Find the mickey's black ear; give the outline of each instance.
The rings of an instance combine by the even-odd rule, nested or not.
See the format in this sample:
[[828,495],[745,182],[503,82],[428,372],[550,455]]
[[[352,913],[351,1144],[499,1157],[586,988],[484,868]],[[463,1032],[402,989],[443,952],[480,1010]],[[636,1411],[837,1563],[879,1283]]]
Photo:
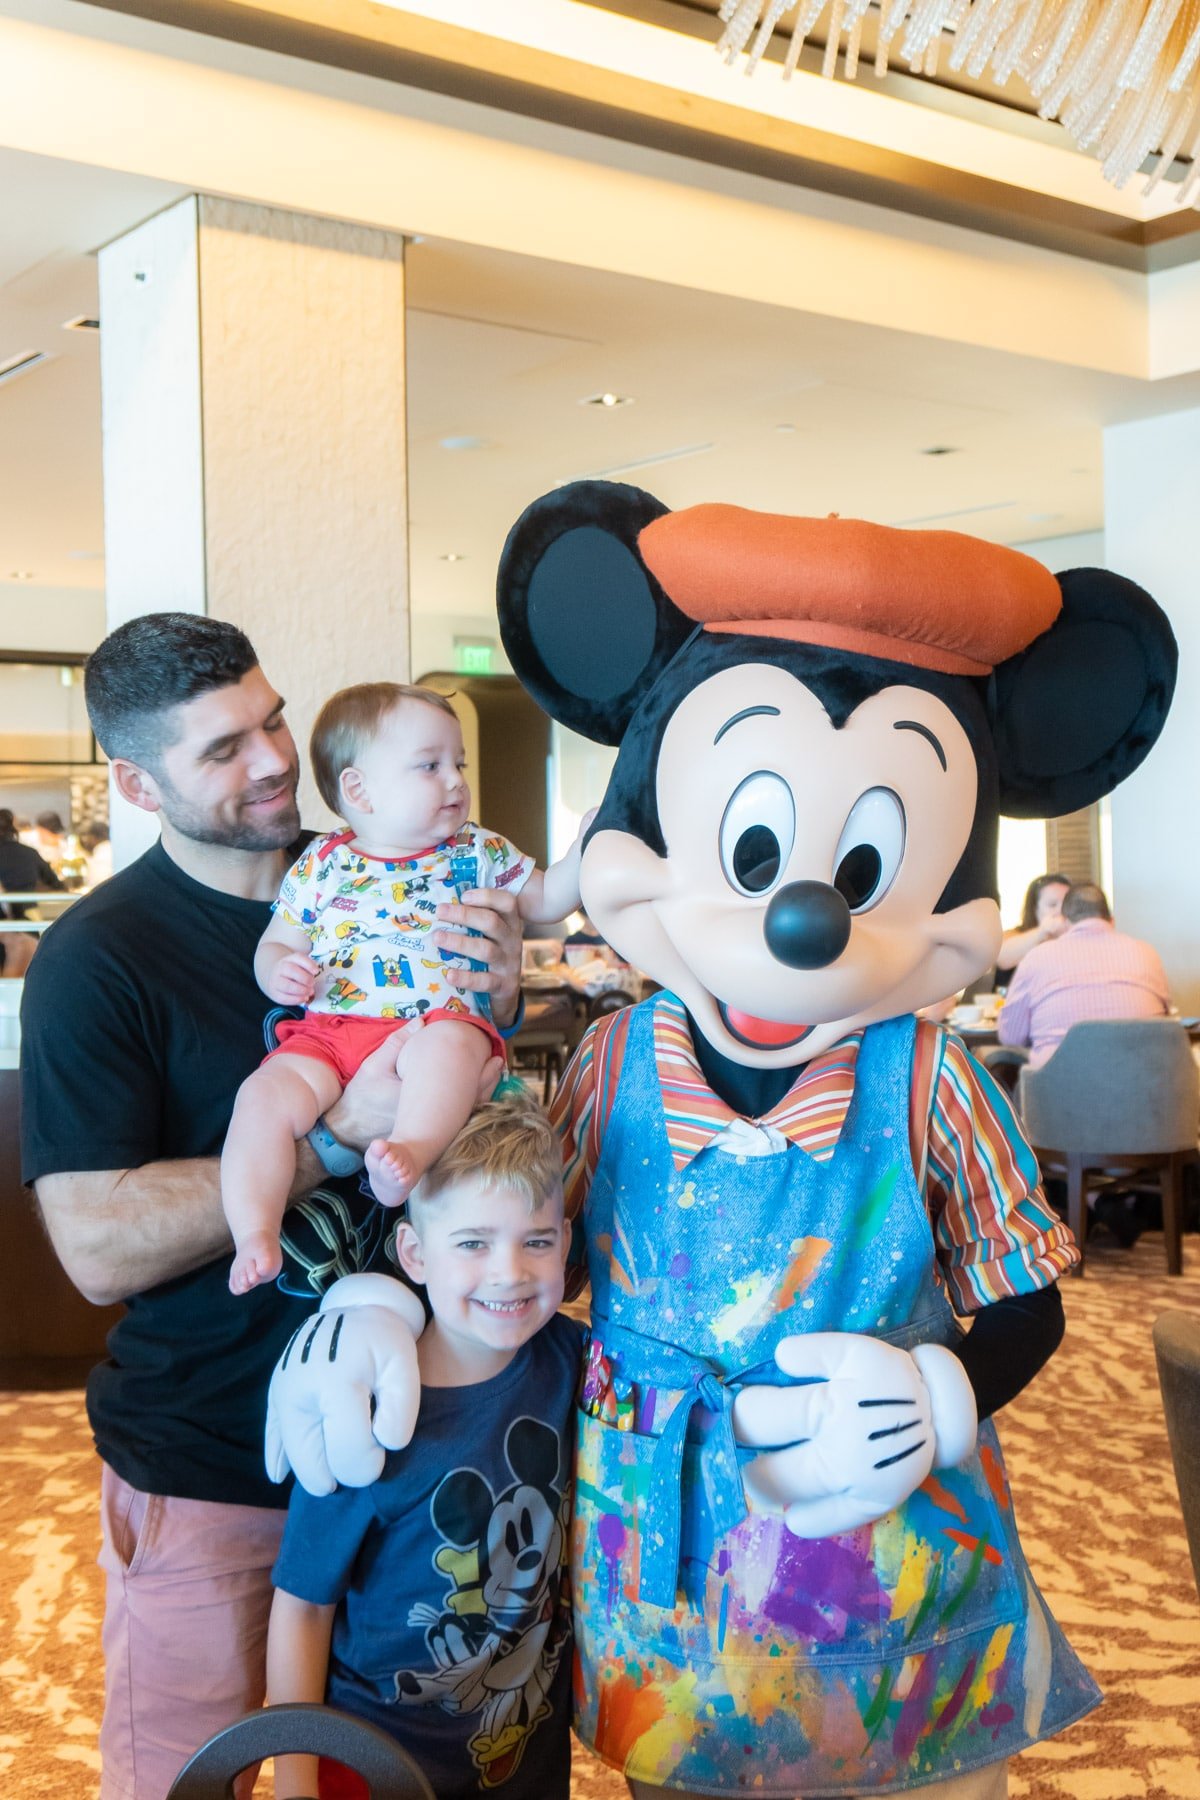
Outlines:
[[1161,733],[1174,689],[1178,657],[1176,641],[1165,615],[1146,592],[1129,580],[1099,569],[1077,569],[1058,576],[1065,604],[1054,624],[1021,653],[996,668],[993,689],[994,732],[1000,775],[1000,812],[1011,817],[1053,817],[1082,808],[1109,792],[1141,763]]
[[532,503],[510,531],[500,562],[497,589],[499,625],[506,653],[523,685],[552,717],[595,741],[616,745],[643,696],[694,626],[668,599],[637,553],[640,530],[670,509],[647,493],[628,485],[593,481],[569,484]]
[[518,1482],[546,1491],[556,1483],[559,1471],[560,1447],[558,1434],[543,1421],[524,1416],[510,1424],[505,1441],[506,1458],[514,1476]]
[[488,1523],[494,1509],[494,1496],[486,1481],[474,1470],[461,1468],[444,1477],[434,1495],[431,1505],[431,1517],[440,1536],[457,1548],[472,1548],[485,1536]]

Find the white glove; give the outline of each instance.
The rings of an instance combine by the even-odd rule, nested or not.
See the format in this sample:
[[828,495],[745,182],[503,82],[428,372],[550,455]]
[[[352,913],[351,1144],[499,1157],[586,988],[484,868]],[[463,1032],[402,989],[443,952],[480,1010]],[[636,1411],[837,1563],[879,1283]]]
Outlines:
[[400,1282],[384,1275],[360,1274],[341,1278],[324,1294],[319,1311],[300,1326],[272,1374],[268,1397],[265,1445],[266,1470],[273,1481],[282,1481],[291,1467],[301,1485],[314,1495],[330,1493],[339,1483],[352,1487],[367,1486],[382,1474],[386,1449],[401,1449],[411,1440],[419,1407],[421,1385],[415,1346],[426,1322],[418,1296]]
[[783,1338],[776,1350],[776,1362],[785,1373],[810,1380],[804,1387],[747,1386],[734,1398],[734,1434],[742,1444],[773,1447],[750,1462],[743,1471],[746,1494],[754,1510],[782,1513],[789,1531],[802,1538],[820,1538],[847,1532],[876,1520],[907,1499],[934,1467],[949,1467],[965,1459],[975,1446],[977,1415],[973,1390],[960,1360],[941,1345],[919,1345],[910,1353],[869,1336],[847,1333],[817,1333]]

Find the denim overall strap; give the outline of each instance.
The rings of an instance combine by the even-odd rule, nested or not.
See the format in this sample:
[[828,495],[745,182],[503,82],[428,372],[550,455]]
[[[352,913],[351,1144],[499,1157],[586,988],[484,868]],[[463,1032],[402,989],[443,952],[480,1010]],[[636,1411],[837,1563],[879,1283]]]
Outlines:
[[678,1576],[682,1515],[680,1504],[685,1443],[696,1407],[716,1416],[701,1449],[701,1466],[707,1507],[718,1537],[735,1528],[745,1516],[747,1508],[733,1434],[732,1409],[738,1383],[711,1362],[674,1345],[626,1330],[594,1315],[593,1331],[608,1351],[619,1353],[624,1361],[631,1353],[642,1379],[656,1386],[683,1390],[654,1449],[648,1498],[648,1514],[656,1526],[642,1543],[639,1588],[640,1598],[663,1608],[673,1604]]

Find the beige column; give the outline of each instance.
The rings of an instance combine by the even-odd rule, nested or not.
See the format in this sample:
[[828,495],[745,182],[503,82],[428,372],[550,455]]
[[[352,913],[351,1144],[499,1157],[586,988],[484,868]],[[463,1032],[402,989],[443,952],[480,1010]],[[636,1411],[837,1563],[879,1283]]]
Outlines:
[[[108,627],[147,612],[179,607],[233,620],[249,634],[271,679],[286,697],[292,730],[303,746],[320,700],[348,682],[409,675],[408,633],[403,240],[398,234],[206,196],[193,196],[149,220],[99,253]],[[119,864],[147,843],[146,818],[115,799],[112,830]],[[305,822],[320,825],[326,818],[305,765],[300,793]]]

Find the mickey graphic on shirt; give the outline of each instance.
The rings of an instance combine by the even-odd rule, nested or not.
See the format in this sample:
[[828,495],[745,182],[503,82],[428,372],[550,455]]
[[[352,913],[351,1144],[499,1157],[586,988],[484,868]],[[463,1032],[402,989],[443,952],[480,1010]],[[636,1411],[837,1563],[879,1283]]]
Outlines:
[[569,1642],[569,1613],[558,1597],[565,1581],[570,1494],[568,1481],[559,1482],[560,1443],[557,1432],[539,1420],[523,1416],[513,1421],[505,1437],[505,1456],[515,1480],[498,1495],[475,1469],[460,1468],[445,1476],[433,1495],[429,1513],[440,1543],[431,1561],[451,1582],[441,1612],[422,1602],[410,1611],[408,1624],[422,1627],[434,1667],[426,1671],[402,1670],[394,1678],[397,1704],[436,1704],[452,1714],[479,1713],[481,1726],[468,1745],[483,1787],[499,1787],[519,1767],[529,1736],[552,1710],[546,1698]]

